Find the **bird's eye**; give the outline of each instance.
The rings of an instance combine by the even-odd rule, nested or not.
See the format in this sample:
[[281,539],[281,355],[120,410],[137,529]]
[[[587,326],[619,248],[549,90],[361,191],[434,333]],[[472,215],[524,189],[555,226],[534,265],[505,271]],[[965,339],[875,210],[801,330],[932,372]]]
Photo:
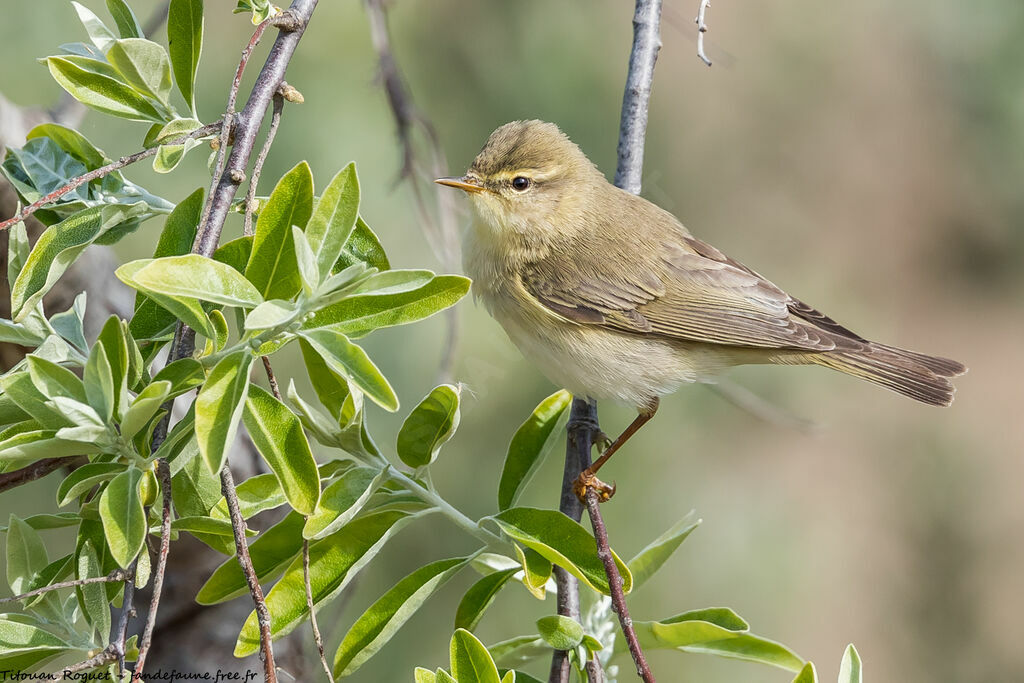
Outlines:
[[521,192],[526,190],[530,186],[531,182],[529,178],[522,176],[516,176],[512,181],[512,187],[516,190]]

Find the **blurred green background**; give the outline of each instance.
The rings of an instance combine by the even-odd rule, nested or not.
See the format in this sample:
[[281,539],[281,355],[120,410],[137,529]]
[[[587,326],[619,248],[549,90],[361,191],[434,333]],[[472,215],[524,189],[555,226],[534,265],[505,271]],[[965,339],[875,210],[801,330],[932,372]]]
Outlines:
[[[952,409],[934,409],[821,369],[742,368],[730,377],[822,428],[810,434],[758,421],[702,387],[685,388],[662,404],[661,413],[609,467],[620,493],[604,509],[613,546],[627,558],[692,508],[705,520],[657,578],[629,598],[635,619],[661,618],[697,607],[730,605],[759,633],[783,642],[817,664],[824,681],[833,679],[845,644],[857,643],[870,681],[1016,681],[1024,670],[1022,577],[1024,573],[1024,421],[1020,420],[1024,210],[1024,7],[1018,0],[718,3],[708,13],[710,70],[695,57],[694,1],[667,0],[648,131],[644,195],[676,214],[696,234],[867,337],[961,360],[969,366]],[[610,177],[614,170],[619,113],[631,37],[632,3],[622,0],[479,2],[396,0],[390,8],[395,54],[418,107],[436,124],[453,173],[464,171],[492,128],[516,118],[556,121]],[[260,184],[262,194],[292,165],[307,158],[320,187],[351,158],[359,164],[364,213],[398,267],[438,267],[418,225],[408,184],[395,184],[401,161],[361,2],[322,1],[287,73],[307,102],[288,106]],[[465,384],[462,427],[434,468],[437,487],[473,517],[494,513],[497,480],[508,439],[537,402],[555,389],[524,361],[484,310],[468,299],[458,306],[463,326],[456,377]],[[0,93],[22,105],[52,105],[61,92],[35,59],[85,35],[67,2],[5,2],[0,35]],[[401,533],[362,576],[352,597],[321,612],[330,652],[360,611],[414,566],[472,548],[472,543],[438,517]],[[434,383],[445,329],[441,318],[378,333],[366,340],[368,349],[398,389],[404,406],[400,415],[371,414],[371,426],[380,444],[392,445],[401,418]],[[409,681],[413,665],[444,665],[455,605],[471,578],[466,574],[438,594],[354,680]],[[207,2],[206,39],[198,86],[201,119],[211,122],[222,112],[232,72],[252,26],[226,2]],[[697,655],[655,652],[651,664],[663,681],[785,681],[785,672]],[[536,618],[555,610],[512,588],[505,590],[477,633],[487,642],[528,632]],[[127,172],[133,180],[176,202],[207,179],[200,150],[171,176],[157,176],[144,163]],[[80,130],[113,157],[138,150],[146,128],[89,112]],[[48,511],[59,477],[53,476],[0,499],[0,513]],[[524,503],[551,507],[558,499],[561,459],[554,456],[534,481]],[[158,225],[150,224],[117,247],[123,258],[149,255]],[[602,404],[602,425],[615,434],[633,417],[630,409]],[[266,40],[252,61],[250,84],[271,42]],[[142,18],[158,3],[133,2]]]

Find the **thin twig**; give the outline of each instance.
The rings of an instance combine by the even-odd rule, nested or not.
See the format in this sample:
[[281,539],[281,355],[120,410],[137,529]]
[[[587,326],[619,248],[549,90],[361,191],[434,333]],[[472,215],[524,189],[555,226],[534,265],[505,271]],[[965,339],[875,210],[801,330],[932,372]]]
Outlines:
[[647,683],[654,683],[655,679],[648,665],[637,638],[625,601],[622,579],[609,546],[607,531],[600,512],[599,491],[594,487],[587,487],[586,504],[597,544],[597,554],[603,565],[608,579],[613,610],[617,615],[626,641],[636,667],[637,674]]
[[[594,436],[599,432],[596,409],[596,404],[574,397],[571,416],[567,426],[567,440],[561,499],[559,510],[578,523],[582,516],[583,506],[572,490],[579,473],[591,465],[591,449]],[[557,614],[579,621],[581,616],[578,583],[576,579],[561,567],[556,565],[552,570],[557,592]],[[569,683],[571,670],[567,650],[553,650],[549,679],[549,683]],[[595,661],[595,667],[588,667],[588,680],[602,680],[594,677],[600,671],[600,663]],[[589,670],[596,668],[595,673]]]
[[60,672],[67,679],[69,674],[73,674],[90,670],[105,666],[114,662],[117,658],[116,654],[108,647],[92,657],[76,664],[63,668]]
[[320,661],[324,670],[327,679],[330,683],[334,683],[333,675],[330,667],[327,662],[325,655],[322,637],[318,625],[315,612],[312,594],[310,577],[309,556],[309,540],[303,540],[303,564],[305,595],[310,617],[310,621]]
[[[445,174],[448,166],[435,126],[415,105],[394,58],[387,22],[387,11],[383,0],[366,0],[366,9],[370,27],[370,36],[379,60],[379,77],[395,122],[403,159],[398,179],[409,181],[418,218],[427,241],[442,267],[450,271],[458,267],[459,255],[458,224],[453,194],[433,185],[432,179]],[[456,360],[459,337],[459,321],[457,308],[451,308],[446,311],[447,327],[446,339],[438,373],[440,383],[451,381]],[[417,129],[421,132],[430,150],[430,169],[423,169],[416,156],[413,133]],[[432,193],[436,201],[436,222],[426,200],[427,193]]]
[[[128,621],[135,616],[135,609],[133,604],[135,589],[135,576],[137,569],[138,555],[128,567],[129,577],[125,580],[121,612],[117,629],[116,635],[108,647],[114,654],[121,672],[125,671],[125,653],[128,625]],[[147,552],[145,544],[140,552]]]
[[708,29],[705,20],[706,11],[710,5],[710,0],[701,0],[697,16],[695,20],[698,29],[697,44],[697,55],[709,68],[712,64],[711,60],[706,55],[704,49],[704,36]]
[[148,651],[150,647],[162,590],[164,577],[169,553],[171,532],[172,480],[169,465],[166,459],[160,457],[157,461],[157,473],[162,493],[162,518],[160,547],[156,570],[154,576],[151,600],[146,623],[139,645],[139,653],[132,680],[139,680],[143,671]]
[[67,581],[45,586],[25,593],[10,597],[0,598],[0,603],[5,603],[23,600],[51,591],[90,584],[99,583],[117,582],[126,580],[129,575],[126,569],[117,569],[107,575],[102,577],[96,577]]
[[270,126],[263,144],[257,156],[249,182],[247,195],[245,204],[244,235],[249,236],[254,234],[252,220],[256,202],[255,198],[258,184],[264,163],[277,132],[285,99],[279,91],[273,98],[273,108]]
[[[71,180],[64,186],[50,193],[27,206],[20,212],[14,216],[0,223],[0,231],[5,230],[13,225],[18,223],[34,213],[39,209],[56,201],[66,194],[86,183],[154,155],[158,152],[160,146],[156,146],[122,157],[116,161],[88,172]],[[222,122],[205,125],[187,134],[165,141],[161,141],[161,145],[169,145],[184,144],[187,140],[205,137],[221,129]]]
[[22,468],[0,474],[0,492],[11,489],[41,478],[64,466],[76,467],[89,462],[85,457],[57,457],[40,460]]
[[221,488],[227,504],[234,535],[238,562],[244,574],[255,606],[260,632],[260,655],[264,665],[265,683],[276,683],[277,679],[272,643],[270,615],[265,602],[264,595],[252,563],[245,534],[246,525],[239,508],[239,503],[232,474],[226,461],[221,471]]

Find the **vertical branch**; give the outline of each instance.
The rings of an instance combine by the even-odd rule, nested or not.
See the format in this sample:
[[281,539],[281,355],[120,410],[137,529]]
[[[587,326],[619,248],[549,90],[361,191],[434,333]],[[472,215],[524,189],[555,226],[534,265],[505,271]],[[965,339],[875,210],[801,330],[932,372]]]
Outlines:
[[169,552],[171,529],[172,486],[170,468],[166,459],[161,458],[157,460],[157,473],[162,493],[163,516],[162,518],[160,548],[156,570],[154,575],[152,593],[147,620],[139,645],[139,653],[133,675],[132,680],[140,680],[151,643],[157,612],[162,591],[163,583]]
[[[635,194],[641,191],[644,147],[654,69],[661,45],[660,30],[661,0],[636,0],[633,22],[634,32],[626,84],[624,92],[617,151],[618,161],[615,179],[616,186]],[[579,425],[574,429],[570,427],[567,442],[566,469],[570,467],[570,460],[581,463],[589,463],[592,436],[599,432],[596,403],[577,399],[573,402],[569,425]],[[617,605],[613,594],[613,602],[639,674],[647,681],[655,681],[639,647],[632,648],[636,640],[621,591],[621,579],[613,561],[610,567],[605,563],[610,585],[618,590],[619,600]],[[590,489],[587,496],[588,507],[600,556],[611,558],[607,537],[596,496],[596,490]],[[573,496],[571,478],[563,481],[562,498],[563,506],[567,505],[566,499]],[[553,669],[551,682],[559,681]],[[587,431],[586,438],[581,438],[583,429]]]
[[221,471],[222,492],[227,504],[233,529],[238,561],[245,576],[255,606],[260,632],[260,655],[264,665],[265,683],[276,683],[277,679],[272,644],[270,615],[264,599],[264,595],[251,560],[245,535],[246,525],[239,508],[239,503],[232,474],[226,461]]
[[309,561],[309,541],[304,539],[302,553],[305,594],[310,616],[310,621],[315,643],[317,648],[320,661],[329,683],[334,683],[334,678],[325,656],[323,641],[317,622],[311,587]]

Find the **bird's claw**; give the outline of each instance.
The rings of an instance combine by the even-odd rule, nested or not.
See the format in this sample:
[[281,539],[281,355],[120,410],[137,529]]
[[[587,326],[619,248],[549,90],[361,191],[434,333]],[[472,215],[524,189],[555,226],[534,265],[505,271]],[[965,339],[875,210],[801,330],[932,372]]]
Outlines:
[[613,441],[602,429],[596,429],[592,436],[592,443],[597,449],[599,454],[603,453],[612,445]]
[[610,485],[598,479],[594,473],[588,468],[582,472],[575,481],[573,487],[574,492],[577,497],[585,505],[589,489],[593,489],[597,495],[597,499],[599,503],[607,502],[615,494],[616,488],[615,484]]

